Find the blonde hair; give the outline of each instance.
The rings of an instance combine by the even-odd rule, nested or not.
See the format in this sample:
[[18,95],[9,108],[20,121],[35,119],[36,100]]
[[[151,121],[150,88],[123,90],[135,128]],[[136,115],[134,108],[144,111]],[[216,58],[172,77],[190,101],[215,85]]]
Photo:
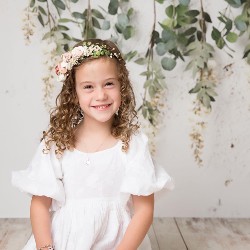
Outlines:
[[[56,107],[50,112],[50,121],[48,130],[43,132],[42,141],[44,138],[46,149],[43,151],[50,151],[52,143],[55,145],[55,152],[57,156],[63,155],[63,152],[67,149],[74,148],[76,140],[75,133],[77,126],[83,118],[82,117],[77,99],[75,84],[75,69],[81,65],[87,63],[92,60],[98,60],[99,58],[110,57],[106,56],[102,56],[98,58],[89,57],[85,59],[78,65],[73,67],[63,84],[61,91],[56,99]],[[121,140],[123,144],[122,149],[125,153],[128,150],[131,137],[138,129],[139,127],[137,119],[137,113],[135,109],[135,98],[131,83],[129,79],[129,74],[124,61],[118,48],[113,42],[107,40],[95,39],[89,39],[75,45],[75,47],[80,45],[84,42],[90,42],[93,44],[106,45],[109,50],[111,50],[119,55],[119,57],[114,57],[110,60],[115,60],[118,68],[118,81],[120,82],[121,104],[119,108],[118,114],[114,116],[114,120],[111,129],[111,134],[116,138]]]

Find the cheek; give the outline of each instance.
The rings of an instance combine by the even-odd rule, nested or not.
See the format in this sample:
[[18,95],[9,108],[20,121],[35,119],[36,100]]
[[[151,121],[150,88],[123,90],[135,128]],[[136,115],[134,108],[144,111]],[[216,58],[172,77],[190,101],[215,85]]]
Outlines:
[[89,102],[84,99],[79,99],[79,105],[84,112],[89,109],[90,105],[90,102]]
[[79,102],[80,106],[86,106],[88,104],[89,100],[88,101],[88,96],[83,94],[84,93],[78,94],[80,93],[76,92],[77,96],[77,101]]
[[84,95],[78,97],[79,103],[81,103],[85,104],[89,102],[89,98],[86,96],[82,96]]
[[120,106],[121,102],[121,95],[120,91],[121,90],[117,91],[116,95],[116,99],[117,103],[119,103]]

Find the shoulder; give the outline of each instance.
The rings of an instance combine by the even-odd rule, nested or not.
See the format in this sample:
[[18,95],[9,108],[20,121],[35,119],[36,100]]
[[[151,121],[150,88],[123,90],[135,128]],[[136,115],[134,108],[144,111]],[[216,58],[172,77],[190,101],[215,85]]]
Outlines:
[[148,146],[148,137],[141,131],[139,131],[132,135],[129,144],[129,148],[126,154],[127,158],[128,161],[149,153]]
[[133,135],[132,133],[131,140],[138,141],[143,141],[147,142],[148,141],[148,137],[147,136],[143,131],[140,130],[136,131]]
[[139,131],[137,132],[131,136],[131,138],[129,146],[130,146],[129,149],[130,150],[147,146],[148,142],[148,138],[146,134],[141,131]]
[[46,144],[44,138],[39,144],[37,148],[36,152],[34,156],[33,161],[41,161],[45,160],[46,161],[50,161],[55,164],[58,164],[59,160],[59,157],[56,155],[55,150],[56,149],[55,144],[56,143],[52,142],[48,145]]

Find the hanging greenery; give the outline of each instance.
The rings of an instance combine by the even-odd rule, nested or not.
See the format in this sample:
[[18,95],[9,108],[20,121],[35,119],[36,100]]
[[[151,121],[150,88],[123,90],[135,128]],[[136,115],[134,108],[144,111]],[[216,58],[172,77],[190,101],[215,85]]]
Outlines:
[[[240,37],[245,35],[249,40],[250,36],[250,1],[244,0],[225,0],[228,4],[225,10],[219,12],[218,18],[223,27],[220,29],[213,26],[212,37],[215,41],[218,48],[220,49],[224,49],[228,55],[232,57],[233,49],[231,49],[228,43],[235,43],[238,39]],[[243,58],[246,58],[248,64],[250,64],[250,42],[245,47],[243,53]],[[236,16],[233,15],[231,8],[238,8],[241,12]]]
[[208,43],[206,38],[207,32],[207,24],[212,22],[209,14],[204,11],[203,4],[202,0],[200,2],[200,10],[190,10],[195,20],[194,25],[187,30],[194,32],[191,36],[191,43],[187,45],[185,54],[191,58],[185,69],[191,69],[196,80],[196,85],[188,92],[197,95],[197,99],[194,103],[193,111],[195,118],[190,135],[191,141],[191,147],[193,150],[194,158],[198,165],[201,166],[203,165],[202,155],[202,151],[204,146],[203,132],[206,127],[206,122],[204,122],[205,115],[211,111],[211,102],[215,102],[215,96],[217,95],[215,91],[216,83],[213,74],[213,70],[209,66],[210,60],[213,60],[214,49],[211,44]]
[[117,17],[116,22],[117,23],[114,23],[112,31],[113,30],[114,30],[116,34],[111,36],[116,38],[119,34],[122,35],[125,40],[129,39],[133,36],[135,32],[135,28],[130,23],[134,13],[134,9],[130,7],[129,1],[125,0],[117,1],[119,0],[111,0],[108,6],[108,13]]
[[[142,95],[142,103],[138,110],[139,114],[141,114],[145,121],[144,127],[151,138],[155,136],[163,120],[166,100],[165,101],[166,86],[165,77],[162,71],[161,65],[155,56],[154,56],[157,43],[160,43],[159,33],[156,29],[156,3],[154,0],[154,17],[152,27],[149,44],[145,55],[141,56],[135,60],[135,63],[146,66],[146,72],[144,68],[144,70],[140,75],[145,77],[144,87],[144,91]],[[156,151],[153,143],[152,142],[151,147],[152,154]]]
[[[214,25],[209,14],[204,9],[202,0],[196,2],[197,8],[191,8],[190,0],[167,1],[163,0],[153,0],[153,13],[152,32],[148,38],[149,44],[147,50],[143,55],[134,50],[128,51],[124,54],[126,60],[142,65],[143,69],[141,75],[145,77],[145,81],[143,85],[142,103],[138,110],[151,136],[155,136],[163,120],[166,103],[166,92],[167,88],[166,79],[167,72],[173,70],[179,62],[184,63],[187,71],[191,71],[194,79],[194,85],[188,92],[196,97],[193,113],[198,117],[202,118],[205,113],[209,113],[212,108],[212,103],[217,99],[216,86],[216,77],[209,63],[213,61],[217,48],[222,49],[233,58],[234,51],[229,45],[238,41],[240,37],[246,36],[249,40],[250,34],[250,2],[246,0],[224,0],[227,5],[226,9],[218,12],[219,28]],[[88,0],[86,8],[81,8],[81,0],[30,0],[25,12],[23,29],[26,43],[30,44],[30,39],[39,26],[42,27],[42,40],[46,45],[46,52],[44,58],[44,63],[46,70],[43,80],[44,84],[44,104],[49,109],[55,83],[54,66],[58,60],[58,56],[73,46],[77,42],[89,38],[94,38],[102,34],[114,41],[122,48],[125,43],[135,35],[139,26],[133,25],[136,12],[131,6],[132,1],[126,0],[110,0],[106,6],[93,7],[92,1]],[[202,164],[201,154],[204,143],[202,131],[207,123],[200,119],[194,125],[190,135],[195,158],[198,164]],[[165,8],[165,15],[164,20],[158,20],[156,10],[157,3]],[[242,57],[250,64],[250,43],[245,46]],[[215,43],[211,44],[207,42],[208,35],[212,37]],[[212,33],[207,34],[207,25],[212,25]],[[232,9],[237,10],[237,14],[233,15]]]

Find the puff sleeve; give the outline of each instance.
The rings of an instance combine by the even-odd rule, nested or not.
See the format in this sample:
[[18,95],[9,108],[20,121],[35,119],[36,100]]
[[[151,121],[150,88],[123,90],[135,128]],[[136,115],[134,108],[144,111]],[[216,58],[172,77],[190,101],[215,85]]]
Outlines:
[[123,181],[121,187],[121,192],[136,195],[141,195],[146,196],[159,191],[163,189],[170,189],[170,190],[174,188],[174,184],[173,180],[162,167],[156,164],[152,159],[149,151],[148,144],[148,139],[146,135],[142,133],[133,136],[131,141],[129,150],[127,153],[125,163],[125,173]]
[[52,203],[51,210],[57,210],[65,201],[65,196],[63,184],[62,179],[63,177],[60,160],[56,158],[53,148],[47,153],[43,153],[43,149],[45,149],[44,141],[42,141],[39,146],[32,160],[27,169],[19,171],[12,171],[12,185],[18,188],[22,191],[30,195],[45,196],[52,198]]

